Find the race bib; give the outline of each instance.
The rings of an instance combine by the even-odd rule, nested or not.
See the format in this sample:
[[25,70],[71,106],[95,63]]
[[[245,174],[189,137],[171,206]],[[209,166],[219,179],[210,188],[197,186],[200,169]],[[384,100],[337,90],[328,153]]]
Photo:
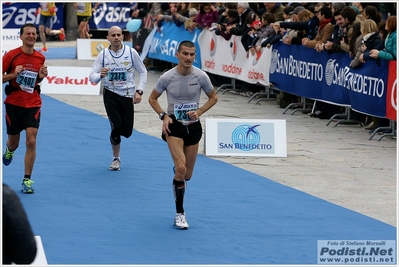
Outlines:
[[127,72],[126,68],[112,68],[108,73],[108,80],[114,84],[123,84],[127,79]]
[[177,120],[178,121],[184,125],[188,125],[190,124],[198,121],[198,119],[196,120],[191,120],[186,112],[198,110],[197,109],[197,103],[188,103],[186,104],[175,104],[174,107],[174,114]]
[[18,75],[17,80],[16,80],[22,90],[27,92],[29,93],[33,93],[36,82],[37,77],[38,73],[36,72],[25,70]]
[[85,9],[85,4],[83,3],[77,3],[77,12],[80,13],[84,13]]

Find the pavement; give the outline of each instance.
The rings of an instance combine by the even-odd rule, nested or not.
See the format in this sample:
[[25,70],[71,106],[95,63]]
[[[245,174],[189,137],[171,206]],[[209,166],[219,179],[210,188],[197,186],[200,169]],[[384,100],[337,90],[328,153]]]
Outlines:
[[[225,162],[285,185],[381,221],[393,226],[397,227],[397,158],[398,154],[397,145],[397,140],[389,137],[378,140],[381,135],[376,135],[371,141],[369,131],[358,125],[337,125],[333,122],[326,126],[328,120],[323,120],[311,117],[299,111],[292,115],[292,109],[283,114],[284,109],[279,108],[274,99],[261,101],[257,104],[255,99],[248,103],[249,98],[227,92],[223,94],[218,92],[219,102],[200,118],[206,128],[205,118],[269,119],[281,119],[286,120],[287,142],[287,157],[281,158],[259,157],[232,157],[220,156],[211,158]],[[147,84],[144,93],[142,103],[135,106],[135,130],[160,138],[161,128],[161,121],[148,103],[148,97],[161,73],[154,71],[149,71]],[[49,94],[49,96],[74,106],[91,111],[102,116],[106,117],[101,95],[95,96]],[[48,66],[61,66],[92,67],[93,60],[57,59],[45,61]],[[66,42],[49,42],[48,47],[76,46],[76,41]],[[166,96],[162,95],[159,100],[162,106],[166,108]],[[202,138],[199,153],[204,155],[204,138]],[[204,94],[201,99],[202,104],[207,98]]]

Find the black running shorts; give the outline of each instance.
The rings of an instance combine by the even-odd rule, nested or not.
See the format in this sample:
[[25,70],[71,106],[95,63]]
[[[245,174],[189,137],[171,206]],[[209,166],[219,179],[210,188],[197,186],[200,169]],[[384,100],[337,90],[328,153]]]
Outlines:
[[[173,123],[169,124],[169,128],[170,132],[168,135],[180,138],[184,140],[184,146],[188,146],[197,144],[201,139],[202,137],[202,126],[200,122],[201,121],[198,121],[189,125],[183,125],[179,122],[176,120],[175,116],[171,116]],[[166,142],[166,138],[164,134],[162,134],[162,139]]]
[[39,107],[30,108],[26,108],[9,104],[5,104],[6,116],[5,115],[7,130],[7,134],[14,135],[18,134],[22,131],[29,127],[38,128],[40,124],[41,108]]

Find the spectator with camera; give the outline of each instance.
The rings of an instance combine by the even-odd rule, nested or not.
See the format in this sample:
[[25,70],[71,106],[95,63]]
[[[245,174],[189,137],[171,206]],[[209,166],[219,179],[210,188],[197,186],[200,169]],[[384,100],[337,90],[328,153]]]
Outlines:
[[215,34],[218,35],[222,36],[226,41],[230,40],[231,36],[231,34],[227,31],[227,27],[234,25],[238,22],[238,11],[234,9],[230,9],[227,11],[227,15],[226,17],[227,21],[219,24],[217,24],[217,29],[215,30]]

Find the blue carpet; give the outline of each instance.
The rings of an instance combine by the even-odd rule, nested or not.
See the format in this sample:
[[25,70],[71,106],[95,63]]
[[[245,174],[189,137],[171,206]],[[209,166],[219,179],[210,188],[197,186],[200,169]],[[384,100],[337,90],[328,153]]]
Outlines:
[[[49,264],[317,264],[317,240],[396,240],[396,228],[379,221],[323,200],[228,164],[199,155],[193,178],[188,184],[185,201],[185,207],[190,227],[189,231],[180,231],[173,228],[174,204],[172,192],[172,164],[166,143],[160,139],[135,131],[130,139],[122,139],[121,172],[112,172],[108,170],[112,155],[109,140],[110,127],[108,120],[98,115],[69,105],[43,95],[42,119],[37,142],[37,157],[32,178],[35,182],[36,194],[24,195],[19,191],[23,172],[24,142],[25,134],[21,135],[21,144],[11,165],[3,168],[3,181],[17,191],[26,210],[35,234],[41,236]],[[3,145],[6,138],[5,127],[3,123]]]
[[[77,52],[76,47],[49,47],[49,50],[46,52],[44,54],[46,58],[46,59],[50,60],[55,59],[76,59],[77,57]],[[37,50],[39,51],[41,48],[41,46],[37,46],[36,49]]]

